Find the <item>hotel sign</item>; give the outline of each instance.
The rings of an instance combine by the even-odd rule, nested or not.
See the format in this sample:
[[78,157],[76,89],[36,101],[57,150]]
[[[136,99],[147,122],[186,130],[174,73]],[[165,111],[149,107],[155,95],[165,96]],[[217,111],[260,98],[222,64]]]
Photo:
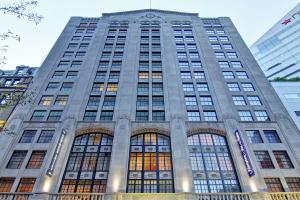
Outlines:
[[239,131],[237,130],[236,129],[235,134],[242,156],[244,161],[248,174],[250,177],[255,175],[255,172],[252,165],[248,154],[242,138]]
[[46,174],[51,177],[53,174],[53,173],[57,159],[58,159],[58,156],[61,150],[62,146],[66,133],[65,129],[62,130],[62,131],[57,145],[53,156],[49,167]]

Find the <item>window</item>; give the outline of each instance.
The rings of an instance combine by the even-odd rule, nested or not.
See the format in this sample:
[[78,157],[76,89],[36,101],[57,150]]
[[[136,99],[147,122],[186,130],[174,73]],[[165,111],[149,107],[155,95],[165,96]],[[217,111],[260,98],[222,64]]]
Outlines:
[[84,31],[84,29],[78,29],[74,32],[77,33],[83,33]]
[[66,92],[71,91],[73,86],[73,82],[63,82],[60,90]]
[[268,192],[284,192],[284,190],[281,183],[279,178],[264,178],[265,182],[266,183]]
[[[193,174],[197,174],[201,171],[202,176],[193,176],[193,179],[196,193],[207,193],[230,192],[241,192],[239,184],[230,152],[226,139],[224,136],[214,134],[210,133],[197,133],[188,137],[188,143],[191,165]],[[231,174],[227,177],[219,176],[211,178],[211,172],[221,174]]]
[[42,105],[47,106],[51,105],[52,102],[54,97],[50,95],[43,95],[40,100],[39,105]]
[[138,96],[137,98],[136,105],[139,106],[148,106],[149,104],[149,97],[147,96]]
[[276,131],[274,130],[265,130],[263,131],[266,138],[269,143],[281,143],[281,140],[278,135]]
[[148,94],[149,88],[149,84],[147,83],[138,83],[138,86],[137,91],[140,92],[147,92]]
[[285,151],[273,151],[273,153],[278,164],[280,168],[285,169],[287,169],[294,168],[294,167],[289,157],[287,152]]
[[153,111],[152,116],[152,120],[155,121],[164,121],[165,119],[165,112],[163,111]]
[[271,159],[269,154],[268,151],[254,151],[255,156],[259,166],[262,169],[270,169],[274,168],[274,166]]
[[259,97],[257,96],[249,96],[247,97],[250,104],[250,105],[254,106],[258,105],[262,105],[262,104]]
[[101,59],[105,60],[110,59],[111,55],[111,52],[103,52],[101,56]]
[[215,31],[212,29],[206,29],[206,33],[209,34],[215,34]]
[[[187,44],[187,49],[192,50],[197,50],[197,48],[196,44]],[[198,58],[199,56],[197,52]]]
[[183,42],[184,40],[182,36],[175,36],[175,42]]
[[63,78],[65,72],[63,71],[55,71],[53,74],[52,78],[55,79]]
[[197,101],[195,96],[186,96],[185,98],[185,102],[186,106],[197,106]]
[[227,36],[220,36],[219,39],[221,42],[228,42],[229,40]]
[[213,42],[217,42],[218,40],[219,39],[215,36],[209,36],[208,39],[209,37],[209,41]]
[[10,79],[6,79],[4,83],[5,88],[6,87],[11,86],[12,80]]
[[1,177],[0,180],[0,190],[1,194],[3,192],[10,192],[15,180],[15,178],[13,177]]
[[22,136],[19,141],[19,143],[32,143],[34,138],[37,131],[35,130],[25,130],[22,135]]
[[[290,191],[293,192],[300,192],[300,177],[288,177],[286,178],[285,179],[287,184]],[[1,182],[0,184],[1,186]],[[1,188],[0,190],[1,192]]]
[[[70,61],[61,61],[59,62],[58,67],[60,67],[60,68],[68,67],[69,63],[70,63]],[[54,78],[53,76],[52,78]],[[54,76],[54,75],[53,75]]]
[[240,105],[246,105],[246,104],[245,100],[243,96],[232,96],[232,97],[234,104],[239,106]]
[[54,103],[54,105],[65,106],[67,104],[68,100],[68,97],[70,96],[64,95],[57,95],[56,99]]
[[140,72],[138,73],[139,79],[148,79],[149,77],[149,76],[148,72]]
[[71,68],[78,68],[82,65],[82,61],[73,61],[71,65]]
[[107,121],[112,121],[113,119],[113,111],[102,111],[101,113],[100,120]]
[[192,36],[186,36],[185,38],[186,42],[195,42],[194,37]]
[[179,29],[180,30],[173,30],[173,33],[176,35],[181,35],[182,33],[183,32]]
[[107,68],[109,64],[109,62],[104,61],[100,61],[99,66],[99,68]]
[[6,167],[6,168],[11,169],[20,169],[27,154],[27,151],[17,150],[15,150],[12,155],[9,162],[8,163]]
[[251,92],[251,91],[255,91],[254,87],[253,87],[252,83],[243,83],[241,84],[242,86],[244,91]]
[[225,58],[225,56],[224,52],[215,52],[216,59],[217,58]]
[[191,78],[191,73],[189,72],[181,72],[181,78],[184,79],[191,79],[192,77]]
[[29,169],[40,169],[41,167],[46,154],[46,151],[33,151],[29,160],[26,168]]
[[236,74],[239,79],[248,79],[248,76],[246,72],[244,71],[237,71]]
[[92,87],[92,92],[102,92],[104,89],[104,83],[94,83]]
[[152,72],[152,79],[162,79],[162,73],[160,72]]
[[107,88],[107,92],[117,92],[118,88],[118,84],[110,83],[108,83]]
[[183,91],[186,92],[193,92],[194,91],[193,84],[191,83],[185,83],[181,84],[183,85]]
[[101,96],[90,96],[88,102],[87,106],[99,106]]
[[72,39],[72,41],[80,41],[81,40],[81,36],[73,36]]
[[253,118],[250,111],[238,111],[239,117],[240,115],[240,120],[243,121],[253,121]]
[[59,83],[57,82],[50,82],[47,87],[46,90],[47,91],[51,91],[57,89],[59,87]]
[[110,72],[109,76],[109,80],[113,80],[118,81],[119,80],[120,72]]
[[53,136],[55,132],[54,130],[42,130],[37,142],[38,143],[50,143],[52,140]]
[[84,51],[78,51],[75,56],[75,58],[81,58],[85,56],[86,52]]
[[90,41],[92,38],[92,36],[84,36],[82,40],[83,41]]
[[227,84],[229,91],[240,91],[240,89],[238,83],[227,83]]
[[89,44],[90,43],[81,43],[79,47],[80,50],[86,50],[88,48]]
[[230,44],[223,44],[223,48],[227,50],[229,50],[233,49],[233,46]]
[[217,121],[217,116],[215,111],[203,111],[204,115],[204,120],[207,121]]
[[219,44],[211,44],[212,48],[215,50],[220,50],[221,49],[221,45]]
[[209,106],[213,105],[213,104],[211,96],[200,96],[200,104],[203,106]]
[[180,61],[179,63],[179,67],[182,68],[188,68],[189,67],[189,63],[186,61]]
[[202,67],[202,63],[199,61],[192,61],[191,64],[192,67],[195,68],[201,68]]
[[260,134],[258,130],[248,130],[247,129],[246,134],[248,138],[250,143],[253,144],[263,143],[263,141]]
[[152,106],[164,106],[164,97],[162,96],[152,96]]
[[184,52],[177,52],[177,57],[180,59],[186,59],[187,58],[187,54]]
[[95,121],[96,119],[97,111],[91,110],[87,111],[85,111],[83,119],[85,121]]
[[221,68],[229,68],[229,63],[226,61],[220,61],[218,62],[220,67]]
[[21,178],[18,186],[16,190],[16,192],[24,192],[31,193],[33,189],[36,179],[34,178]]
[[38,110],[34,111],[32,116],[31,119],[31,120],[38,121],[43,120],[46,113],[46,111],[44,110]]
[[66,51],[63,56],[63,58],[72,58],[74,54],[74,51]]
[[270,121],[270,119],[266,111],[254,111],[257,121]]
[[161,83],[153,83],[152,86],[152,92],[163,92],[163,84]]
[[227,57],[230,58],[238,58],[238,57],[236,53],[237,52],[227,52]]
[[233,68],[242,68],[243,66],[240,61],[231,61],[231,64]]
[[114,96],[105,96],[104,99],[103,106],[115,106],[116,97]]
[[196,52],[190,52],[189,55],[191,59],[198,59],[199,58],[199,54]]
[[229,71],[223,71],[223,77],[226,79],[234,79],[235,78],[233,72]]
[[188,119],[188,121],[200,121],[200,115],[199,111],[187,111]]
[[[101,177],[101,179],[94,178],[90,179],[83,179],[79,177],[84,175],[82,174],[91,174],[95,175],[97,171],[98,172],[108,173],[110,162],[112,143],[113,137],[109,135],[104,134],[100,132],[92,132],[82,135],[76,136],[72,146],[71,150],[65,171],[63,179],[59,192],[64,193],[105,193],[106,187],[107,178],[105,175]],[[90,149],[93,151],[86,151],[78,152],[78,149]],[[69,173],[76,174],[74,178],[70,178]]]
[[78,71],[69,71],[67,74],[66,78],[69,79],[73,79],[77,77],[78,73]]
[[49,121],[59,121],[61,117],[62,113],[62,110],[51,110],[47,119]]
[[197,90],[198,92],[202,92],[209,91],[209,89],[207,83],[197,83]]
[[203,71],[195,71],[194,73],[194,77],[197,79],[205,79],[205,75]]
[[148,121],[148,111],[136,111],[136,121]]
[[192,30],[183,30],[184,34],[188,35],[192,35],[192,33],[193,35]]
[[[173,181],[171,149],[170,141],[169,137],[155,133],[143,133],[138,135],[131,137],[130,146],[131,144],[130,150],[129,167],[127,187],[127,193],[170,193],[174,192],[174,185]],[[138,178],[142,176],[146,177],[140,180],[140,178]],[[152,175],[153,174],[161,174],[160,176]]]

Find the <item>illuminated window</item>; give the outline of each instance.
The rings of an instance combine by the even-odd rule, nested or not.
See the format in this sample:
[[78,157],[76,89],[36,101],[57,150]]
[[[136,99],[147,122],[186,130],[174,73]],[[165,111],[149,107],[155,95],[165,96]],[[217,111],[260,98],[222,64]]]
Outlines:
[[289,189],[292,192],[300,192],[300,177],[286,177],[285,179]]
[[264,178],[265,182],[266,183],[268,192],[284,192],[284,191],[283,187],[279,178]]
[[20,182],[16,190],[16,192],[28,192],[28,193],[32,192],[36,179],[37,178],[22,178],[21,177]]
[[92,87],[92,92],[102,92],[104,89],[104,83],[94,83]]
[[[171,147],[169,137],[165,136],[155,133],[144,133],[139,135],[131,137],[131,142],[129,164],[129,169],[127,187],[127,192],[132,193],[174,193],[174,185],[172,168]],[[138,177],[145,177],[141,178]]]
[[39,101],[39,105],[42,105],[47,106],[51,105],[52,102],[54,97],[50,95],[43,95],[41,98],[40,103]]
[[[189,148],[193,174],[197,174],[197,176],[194,176],[194,184],[196,193],[207,193],[230,192],[240,192],[240,188],[238,180],[232,160],[231,156],[225,137],[223,136],[207,133],[200,133],[188,137],[188,144]],[[212,176],[211,173],[215,173],[220,174],[217,176]],[[223,174],[228,174],[228,176],[224,176]]]
[[15,180],[15,178],[11,177],[1,177],[0,180],[0,192],[10,192],[12,187]]
[[[107,135],[102,133],[90,133],[82,135],[76,137],[73,143],[73,146],[70,154],[62,183],[61,182],[60,192],[65,193],[105,193],[106,189],[107,177],[109,169],[111,153],[112,145],[112,136]],[[80,178],[85,177],[86,173],[90,177],[89,180]],[[70,176],[75,173],[75,177],[70,178]],[[80,151],[80,149],[87,149],[83,151]],[[90,151],[85,151],[88,149]]]
[[162,73],[160,72],[153,72],[152,75],[152,79],[162,79]]
[[64,95],[58,95],[55,100],[54,105],[65,106],[67,104],[68,100],[68,97],[70,96]]
[[26,168],[29,169],[37,169],[41,168],[44,158],[46,154],[46,151],[33,151],[29,160]]
[[117,92],[118,88],[118,84],[110,83],[108,83],[107,88],[107,92]]

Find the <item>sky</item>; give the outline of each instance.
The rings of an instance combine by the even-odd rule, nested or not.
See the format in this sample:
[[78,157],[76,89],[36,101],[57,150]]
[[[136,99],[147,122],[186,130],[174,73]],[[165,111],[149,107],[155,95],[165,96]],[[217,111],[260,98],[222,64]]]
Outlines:
[[[150,8],[150,0],[39,0],[39,6],[31,9],[41,15],[42,14],[44,18],[41,23],[37,25],[24,19],[19,19],[14,16],[0,13],[0,34],[9,30],[21,36],[21,41],[19,42],[12,39],[0,41],[0,46],[4,44],[8,44],[8,50],[5,54],[7,60],[5,65],[0,67],[3,70],[13,69],[18,65],[27,65],[33,67],[39,67],[49,52],[71,16],[96,17],[100,17],[102,13],[125,11],[131,10],[146,9]],[[274,24],[299,3],[299,0],[152,0],[152,9],[159,9],[186,12],[199,13],[199,17],[230,17],[233,22],[248,46],[252,44],[268,30]],[[0,7],[9,2],[14,2],[18,0],[0,0]],[[0,51],[0,56],[3,55]]]

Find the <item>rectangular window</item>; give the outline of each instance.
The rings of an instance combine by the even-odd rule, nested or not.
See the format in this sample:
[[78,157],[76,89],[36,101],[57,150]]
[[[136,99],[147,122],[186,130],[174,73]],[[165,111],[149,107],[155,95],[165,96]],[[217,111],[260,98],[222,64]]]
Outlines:
[[212,35],[210,34],[215,34],[215,31],[212,29],[206,29],[206,33]]
[[204,120],[207,121],[217,121],[217,116],[215,111],[203,111],[204,115]]
[[229,40],[227,36],[219,36],[219,40],[222,42],[228,42]]
[[200,58],[198,53],[196,52],[191,52],[190,51],[189,56],[191,59],[196,59]]
[[68,47],[66,48],[71,49],[76,49],[78,45],[78,43],[69,43]]
[[47,119],[49,121],[59,121],[61,117],[63,111],[61,110],[51,110]]
[[258,130],[248,130],[247,129],[246,134],[248,138],[250,143],[252,144],[256,144],[263,143],[263,141],[260,134]]
[[274,167],[273,163],[272,162],[271,158],[268,152],[269,151],[254,151],[255,156],[259,166],[262,169],[273,169]]
[[185,98],[185,102],[186,106],[197,106],[197,100],[195,96],[186,96]]
[[194,77],[197,79],[205,79],[205,75],[203,71],[194,71]]
[[42,130],[37,142],[38,143],[51,143],[53,137],[55,132],[54,130]]
[[[59,68],[63,68],[68,67],[68,66],[70,62],[71,61],[60,61],[58,65]],[[53,78],[54,78],[54,77],[53,76]]]
[[1,177],[0,180],[0,190],[1,194],[3,192],[11,192],[11,189],[14,183],[15,179],[14,177]]
[[254,111],[257,121],[270,121],[270,119],[266,111]]
[[77,52],[76,53],[75,58],[83,58],[85,56],[86,52],[84,51],[79,51]]
[[[286,177],[285,179],[289,189],[292,192],[300,192],[300,177]],[[1,192],[1,188],[0,190]]]
[[30,158],[26,167],[28,169],[40,169],[43,163],[44,157],[45,159],[46,151],[32,151],[31,157]]
[[120,69],[122,65],[122,61],[113,61],[112,64],[112,68],[116,69]]
[[289,157],[287,152],[285,151],[273,151],[273,153],[278,164],[280,168],[285,169],[289,169],[294,168],[294,167]]
[[72,58],[74,54],[74,51],[66,51],[63,56],[63,58]]
[[52,91],[58,88],[59,87],[59,83],[57,82],[50,82],[47,87],[46,90],[47,91]]
[[191,79],[192,77],[191,78],[191,73],[189,72],[181,72],[181,78],[184,79]]
[[54,101],[54,105],[65,106],[67,104],[69,96],[65,95],[58,95],[56,98],[55,103]]
[[215,50],[220,50],[221,49],[221,45],[219,44],[214,43],[216,44],[211,44],[212,48]]
[[104,99],[103,106],[115,106],[116,96],[105,96]]
[[105,61],[100,61],[99,64],[99,68],[108,68],[109,62]]
[[52,78],[55,79],[63,78],[65,72],[63,71],[55,71],[53,74]]
[[165,112],[163,111],[153,111],[152,116],[152,120],[155,121],[164,121],[165,119]]
[[240,89],[238,83],[227,83],[227,84],[229,91],[240,91]]
[[95,121],[96,119],[97,111],[91,110],[93,111],[85,111],[83,120],[86,121]]
[[[197,47],[196,44],[187,44],[187,49],[189,49],[189,50],[197,50]],[[198,53],[197,53],[198,54]],[[198,55],[199,56],[199,55]]]
[[88,49],[89,43],[81,43],[79,47],[80,50],[84,50]]
[[27,151],[15,150],[12,155],[9,162],[8,163],[6,167],[6,168],[11,169],[20,169],[27,154]]
[[281,143],[281,140],[278,135],[276,131],[277,130],[265,130],[263,131],[266,138],[269,143]]
[[83,41],[90,41],[92,38],[92,36],[84,36],[82,40]]
[[81,36],[73,36],[71,40],[74,41],[80,41],[81,40]]
[[234,79],[235,78],[233,72],[229,71],[223,71],[223,77],[226,79]]
[[18,186],[16,190],[16,192],[22,192],[31,193],[33,189],[36,179],[37,178],[21,178]]
[[237,52],[227,52],[227,57],[230,58],[238,58],[238,57],[236,53]]
[[202,68],[202,63],[199,61],[192,61],[191,64],[192,67],[195,68]]
[[183,85],[183,91],[186,92],[193,92],[194,91],[193,84],[191,83],[185,83],[181,84]]
[[162,78],[162,73],[160,72],[152,72],[152,79],[162,79],[163,77]]
[[248,79],[248,76],[246,72],[244,71],[236,71],[236,74],[239,79]]
[[19,141],[19,143],[32,143],[37,131],[35,130],[25,130],[22,135],[22,136]]
[[112,121],[113,119],[113,111],[102,111],[101,113],[100,120],[108,121]]
[[149,73],[147,72],[139,72],[138,74],[138,78],[141,79],[147,80],[149,77]]
[[92,92],[102,92],[104,89],[104,83],[97,83],[97,82],[93,84],[92,88]]
[[149,97],[147,96],[138,96],[136,101],[136,105],[139,106],[148,106],[149,104]]
[[36,121],[40,121],[44,119],[46,112],[45,110],[37,110],[35,111],[34,111],[32,115],[31,120]]
[[61,87],[60,90],[61,91],[67,92],[72,90],[73,84],[75,83],[71,82],[63,82]]
[[162,96],[152,96],[152,105],[155,106],[164,106],[164,97]]
[[54,97],[50,95],[43,95],[40,100],[39,105],[47,106],[51,105]]
[[242,86],[244,91],[251,92],[251,91],[255,91],[254,87],[253,87],[252,83],[243,83],[241,84]]
[[117,92],[118,88],[118,84],[112,83],[108,83],[107,88],[107,92]]
[[209,89],[207,83],[197,83],[197,90],[198,92],[202,92],[209,91]]
[[87,106],[99,106],[100,101],[101,97],[102,96],[90,96],[88,102]]
[[215,36],[209,36],[208,39],[209,37],[209,41],[213,42],[217,42],[218,40],[219,39]]
[[284,191],[283,187],[279,178],[264,178],[265,182],[266,183],[268,192],[284,192]]
[[223,44],[223,48],[227,50],[229,50],[233,49],[233,46],[230,44]]
[[161,83],[153,83],[152,86],[152,92],[163,92],[163,84]]
[[187,58],[187,54],[184,52],[177,52],[177,57],[180,59],[186,59]]
[[203,106],[212,106],[213,104],[211,96],[200,96],[200,104]]
[[82,61],[73,61],[71,65],[71,68],[78,68],[82,65]]
[[249,96],[247,97],[250,105],[254,106],[258,105],[262,105],[261,101],[260,100],[259,96]]
[[200,121],[200,115],[199,111],[187,111],[188,119],[188,121]]
[[148,115],[148,111],[136,111],[136,121],[148,121],[149,116]]
[[246,102],[243,96],[232,96],[232,97],[234,104],[239,106],[240,105],[246,105]]
[[229,63],[226,61],[220,61],[218,62],[220,67],[221,68],[229,68]]
[[77,77],[78,73],[78,71],[69,71],[66,76],[67,79],[73,79]]
[[186,42],[195,42],[194,37],[192,36],[186,36],[185,38]]
[[253,119],[252,115],[250,111],[238,111],[239,117],[240,115],[240,120],[243,121],[253,121]]
[[217,58],[225,58],[225,53],[223,52],[215,52],[216,59]]
[[184,41],[183,36],[175,36],[175,42],[183,42]]
[[140,92],[147,92],[148,94],[149,88],[149,84],[147,83],[138,83],[138,86],[137,91]]
[[243,66],[241,62],[239,61],[231,61],[231,64],[233,68],[243,68]]

